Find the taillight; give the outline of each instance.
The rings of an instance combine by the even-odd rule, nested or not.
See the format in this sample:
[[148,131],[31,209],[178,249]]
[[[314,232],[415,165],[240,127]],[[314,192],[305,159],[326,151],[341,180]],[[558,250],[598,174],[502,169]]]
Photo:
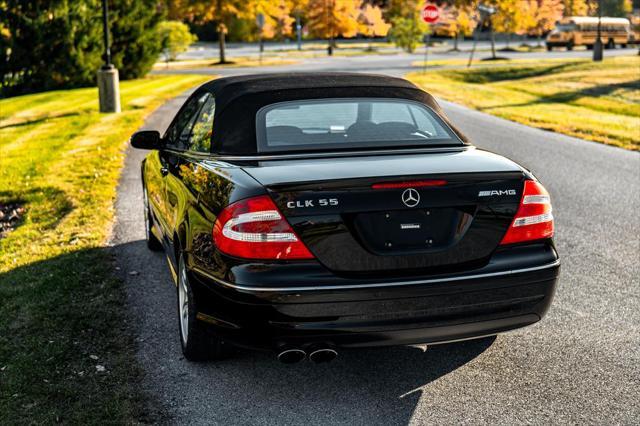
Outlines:
[[265,195],[238,201],[228,206],[219,214],[213,229],[213,240],[220,251],[231,256],[249,259],[269,259],[278,260],[301,259],[310,259],[314,257],[299,239],[289,224],[283,217],[270,197]]
[[388,182],[376,183],[372,185],[372,189],[394,189],[413,188],[426,187],[443,186],[447,184],[446,180],[433,179],[429,180],[418,180],[410,181],[392,182]]
[[504,238],[502,239],[501,244],[509,244],[527,241],[538,240],[552,237],[554,233],[554,225],[549,194],[546,190],[539,182],[528,180],[525,182],[523,195],[516,215]]

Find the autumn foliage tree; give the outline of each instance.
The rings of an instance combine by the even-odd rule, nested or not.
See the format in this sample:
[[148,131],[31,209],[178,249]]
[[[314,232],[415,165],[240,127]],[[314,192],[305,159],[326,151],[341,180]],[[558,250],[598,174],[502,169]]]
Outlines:
[[531,17],[527,30],[527,34],[535,35],[538,39],[538,46],[541,46],[541,41],[542,35],[553,29],[555,27],[555,23],[561,19],[563,15],[564,7],[562,0],[527,0],[527,10]]
[[563,15],[567,17],[570,16],[586,16],[589,9],[588,0],[562,0],[563,4]]
[[358,18],[360,14],[360,2],[352,0],[310,0],[307,6],[306,15],[309,34],[315,37],[333,39],[338,36],[347,37],[352,37],[358,34],[359,26]]
[[495,4],[497,11],[491,18],[491,23],[495,31],[505,33],[508,35],[506,48],[509,49],[510,40],[511,34],[521,34],[526,33],[528,27],[534,24],[532,21],[533,17],[529,10],[530,3],[522,0],[496,0]]
[[262,13],[265,18],[265,24],[260,37],[272,39],[281,40],[292,35],[293,29],[292,25],[295,20],[293,14],[294,3],[289,0],[255,0],[254,10],[258,13]]
[[238,18],[245,17],[251,14],[250,8],[247,8],[246,1],[240,0],[166,0],[169,17],[172,19],[177,19],[181,18],[193,23],[201,23],[211,21],[216,22],[216,31],[218,35],[219,49],[219,63],[226,63],[226,36],[230,22],[234,18]]
[[360,32],[369,37],[386,36],[391,26],[384,20],[382,10],[380,7],[374,5],[368,4],[363,4],[358,20],[361,25]]

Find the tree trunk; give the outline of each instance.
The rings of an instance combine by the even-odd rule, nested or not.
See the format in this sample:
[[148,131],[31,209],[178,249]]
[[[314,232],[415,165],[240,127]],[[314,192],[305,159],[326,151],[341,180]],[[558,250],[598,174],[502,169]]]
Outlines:
[[492,59],[496,59],[497,58],[496,54],[495,45],[495,38],[493,28],[493,27],[491,24],[490,33],[491,47],[492,55]]
[[227,30],[226,26],[224,22],[223,5],[223,0],[216,0],[216,10],[220,20],[218,24],[219,49],[219,57],[220,63],[226,63],[225,48],[225,34]]
[[225,32],[223,27],[220,27],[220,29],[218,33],[219,41],[219,62],[223,64],[226,63],[225,48]]
[[454,45],[453,49],[454,51],[458,51],[459,50],[458,46],[459,38],[459,34],[457,31],[454,35]]
[[542,47],[541,40],[541,36],[539,33],[537,36],[537,42],[538,40],[537,47]]

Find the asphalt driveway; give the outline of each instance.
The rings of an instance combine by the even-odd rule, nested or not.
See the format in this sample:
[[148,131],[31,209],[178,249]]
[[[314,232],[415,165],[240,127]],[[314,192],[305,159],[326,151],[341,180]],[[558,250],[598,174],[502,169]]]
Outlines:
[[[489,340],[428,347],[402,347],[344,352],[331,364],[317,365],[305,362],[291,366],[278,363],[272,354],[244,352],[225,362],[202,364],[190,363],[182,358],[178,337],[175,292],[164,256],[145,250],[139,165],[146,152],[130,150],[118,192],[116,225],[113,242],[118,263],[126,280],[132,325],[138,337],[138,357],[145,371],[144,390],[171,416],[169,421],[182,424],[353,424],[498,423],[502,424],[549,423],[636,424],[640,418],[640,154],[527,127],[448,103],[442,104],[452,120],[479,146],[507,156],[530,168],[551,192],[557,226],[557,242],[563,264],[557,296],[547,317],[539,324]],[[184,99],[177,98],[163,106],[149,118],[145,127],[162,129]]]

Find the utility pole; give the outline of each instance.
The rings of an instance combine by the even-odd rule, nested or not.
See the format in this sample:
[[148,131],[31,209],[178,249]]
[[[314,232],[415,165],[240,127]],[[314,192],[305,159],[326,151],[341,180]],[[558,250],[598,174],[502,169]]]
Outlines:
[[596,39],[593,50],[593,61],[603,61],[603,46],[601,36],[601,29],[602,7],[602,0],[598,0],[598,15],[597,34]]
[[103,37],[104,47],[104,51],[103,58],[105,63],[98,72],[97,75],[99,94],[99,108],[100,112],[121,112],[119,88],[119,76],[118,71],[111,62],[111,58],[108,23],[108,11],[107,0],[102,0]]

